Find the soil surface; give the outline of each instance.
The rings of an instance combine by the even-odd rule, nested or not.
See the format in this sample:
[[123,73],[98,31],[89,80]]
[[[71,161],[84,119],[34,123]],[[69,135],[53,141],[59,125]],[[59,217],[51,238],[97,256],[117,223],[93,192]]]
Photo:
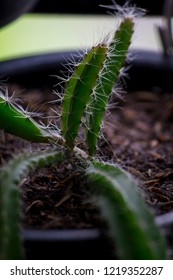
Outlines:
[[[117,99],[114,100],[110,110],[110,114],[106,116],[104,125],[103,136],[100,140],[97,155],[101,159],[118,163],[132,174],[138,181],[139,187],[144,196],[146,202],[155,215],[165,213],[173,209],[173,98],[173,94],[166,94],[147,92],[134,92],[125,94],[125,98],[116,105]],[[23,226],[26,228],[40,228],[44,229],[53,228],[90,228],[100,226],[104,226],[104,221],[100,218],[98,210],[96,206],[95,199],[90,197],[81,168],[76,168],[76,163],[73,159],[69,159],[62,164],[55,164],[48,167],[39,169],[23,178],[19,187],[21,192],[23,214],[22,219]],[[26,109],[28,105],[32,110],[36,110],[35,103],[42,116],[47,117],[46,119],[41,118],[42,122],[46,122],[53,115],[52,122],[56,122],[54,117],[55,113],[50,108],[50,103],[47,102],[57,97],[47,89],[42,92],[38,90],[27,91],[20,88],[15,85],[10,85],[10,91],[22,95],[23,105]],[[15,137],[2,133],[0,143],[0,164],[3,165],[13,156],[27,150],[34,150],[47,148],[48,144],[32,144]],[[79,139],[79,145],[83,147],[81,136]],[[52,106],[57,108],[59,102],[57,101]]]

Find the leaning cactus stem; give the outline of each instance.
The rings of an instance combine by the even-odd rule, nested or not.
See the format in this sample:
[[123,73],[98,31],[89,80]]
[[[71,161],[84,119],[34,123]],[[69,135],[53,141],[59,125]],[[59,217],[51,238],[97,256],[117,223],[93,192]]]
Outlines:
[[86,112],[86,138],[89,154],[92,155],[95,153],[97,142],[97,140],[99,133],[106,106],[113,87],[117,80],[120,73],[120,71],[124,64],[133,33],[133,29],[134,25],[133,18],[128,17],[123,19],[118,30],[115,33],[114,37],[111,42],[108,48],[108,52],[107,57],[104,63],[103,69],[101,71],[97,80],[96,85],[94,89],[88,104]]
[[89,99],[91,93],[96,81],[99,72],[103,65],[106,55],[106,46],[100,44],[93,48],[86,54],[82,60],[76,67],[73,73],[66,83],[64,94],[62,113],[62,133],[65,139],[67,145],[71,150],[74,146],[75,138],[76,138],[83,113],[84,110]]
[[100,197],[100,208],[109,225],[111,234],[114,241],[116,252],[117,250],[117,256],[121,259],[154,259],[152,260],[161,259],[167,259],[166,247],[161,233],[154,222],[154,218],[148,209],[141,196],[138,192],[136,184],[133,178],[125,171],[118,166],[106,164],[98,162],[93,162],[87,170],[86,172],[88,179],[91,192]]
[[64,152],[56,150],[50,150],[44,151],[33,154],[26,153],[13,159],[5,166],[0,170],[0,259],[19,259],[23,258],[22,245],[22,241],[20,235],[20,225],[19,227],[20,219],[20,198],[18,185],[20,182],[21,178],[33,168],[42,167],[53,163],[62,161],[64,158]]
[[54,134],[49,131],[44,127],[43,127],[38,124],[29,116],[27,116],[22,108],[17,107],[13,103],[8,100],[7,101],[5,97],[1,92],[0,94],[0,129],[1,129],[11,134],[33,142],[48,142],[52,139],[54,142],[63,143],[63,139],[62,138],[58,133]]

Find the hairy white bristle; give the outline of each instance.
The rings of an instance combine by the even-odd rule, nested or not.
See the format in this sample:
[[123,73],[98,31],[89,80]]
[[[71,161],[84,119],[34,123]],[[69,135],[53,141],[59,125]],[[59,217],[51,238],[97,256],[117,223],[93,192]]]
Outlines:
[[[123,4],[122,6],[117,4],[115,0],[112,0],[113,5],[101,5],[99,6],[106,8],[107,10],[108,8],[108,13],[111,14],[125,18],[138,18],[144,15],[145,15],[146,12],[145,9],[138,7],[134,4],[132,5],[130,0],[125,2],[124,6]],[[113,10],[111,11],[113,12],[109,11],[109,10]]]

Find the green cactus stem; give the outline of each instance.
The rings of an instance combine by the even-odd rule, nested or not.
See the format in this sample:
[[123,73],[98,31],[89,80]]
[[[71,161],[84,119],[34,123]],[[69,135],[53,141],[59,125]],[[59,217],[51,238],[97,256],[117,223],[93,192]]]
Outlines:
[[36,123],[30,116],[26,116],[26,114],[12,103],[13,102],[6,101],[5,97],[1,92],[0,97],[0,129],[4,130],[4,131],[29,141],[36,142],[49,142],[50,139],[55,139],[53,140],[62,143],[62,138],[58,134],[57,132],[55,136],[49,132],[43,127]]
[[154,221],[153,215],[149,212],[148,208],[144,202],[141,195],[139,195],[135,182],[127,172],[117,166],[96,162],[87,169],[87,174],[92,193],[96,194],[100,199],[100,207],[110,227],[110,231],[115,244],[117,254],[119,259],[138,259],[152,260],[161,259],[167,259],[165,243],[161,234]]
[[116,32],[108,48],[108,53],[106,61],[104,62],[104,66],[97,80],[97,82],[90,99],[86,112],[86,140],[88,148],[89,154],[92,155],[95,153],[97,143],[97,139],[99,134],[101,125],[105,111],[107,103],[113,87],[116,82],[119,75],[121,69],[124,64],[133,33],[133,29],[134,25],[133,18],[128,17],[124,18]]
[[78,130],[84,110],[88,101],[94,85],[95,85],[96,79],[105,59],[107,48],[103,45],[98,45],[92,48],[84,57],[81,62],[77,65],[73,73],[67,82],[65,87],[63,103],[62,114],[62,135],[64,136],[67,146],[72,149],[74,146],[75,139],[77,135]]
[[52,150],[48,150],[32,154],[24,154],[13,159],[5,166],[0,170],[0,259],[22,259],[23,257],[22,243],[20,231],[20,197],[19,190],[18,186],[22,177],[27,174],[30,170],[34,168],[41,167],[57,162],[62,161],[64,157],[64,153],[62,151]]

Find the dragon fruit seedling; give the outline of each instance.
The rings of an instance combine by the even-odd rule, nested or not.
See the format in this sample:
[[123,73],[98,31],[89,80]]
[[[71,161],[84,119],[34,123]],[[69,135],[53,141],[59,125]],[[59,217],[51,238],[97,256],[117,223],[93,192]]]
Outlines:
[[[51,128],[42,126],[35,121],[18,105],[10,100],[1,93],[0,96],[0,129],[29,141],[51,143],[49,150],[39,151],[36,153],[29,152],[19,156],[15,157],[0,170],[0,259],[22,258],[22,241],[20,237],[20,206],[18,185],[22,176],[26,175],[32,169],[48,165],[51,163],[62,162],[70,157],[77,157],[79,164],[78,169],[82,165],[84,178],[87,178],[87,183],[91,193],[96,196],[100,208],[107,220],[111,233],[113,242],[115,246],[118,258],[133,259],[167,259],[167,252],[163,236],[154,221],[154,218],[148,209],[143,199],[136,189],[136,182],[130,175],[117,165],[107,164],[95,159],[94,155],[96,151],[97,142],[102,124],[104,115],[112,90],[120,75],[125,62],[133,33],[134,25],[134,14],[131,8],[124,7],[124,9],[116,5],[115,10],[124,11],[121,22],[110,41],[105,40],[97,45],[92,47],[76,65],[73,72],[66,82],[62,104],[61,128]],[[83,117],[85,121],[86,132],[85,137],[87,152],[78,148],[76,138],[79,133],[80,126]]]

